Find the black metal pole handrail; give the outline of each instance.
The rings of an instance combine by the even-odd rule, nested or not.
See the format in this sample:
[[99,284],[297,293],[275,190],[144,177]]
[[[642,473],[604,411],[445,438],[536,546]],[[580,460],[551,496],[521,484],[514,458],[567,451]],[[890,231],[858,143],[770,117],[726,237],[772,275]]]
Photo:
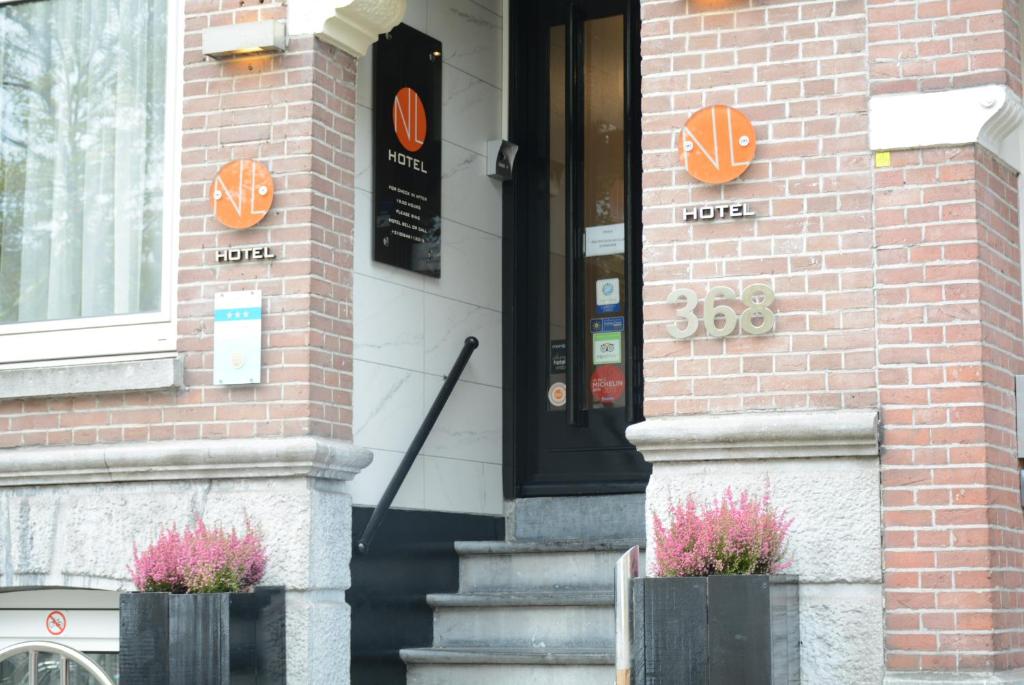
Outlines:
[[358,551],[364,554],[368,552],[370,544],[391,504],[437,420],[475,349],[480,345],[476,337],[470,336],[465,339],[463,347],[417,432],[396,471],[384,492],[362,534],[357,546]]

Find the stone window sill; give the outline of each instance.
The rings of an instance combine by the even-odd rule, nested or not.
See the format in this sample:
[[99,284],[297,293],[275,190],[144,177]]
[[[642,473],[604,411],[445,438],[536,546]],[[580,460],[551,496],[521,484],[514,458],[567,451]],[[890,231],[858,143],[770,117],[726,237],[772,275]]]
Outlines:
[[183,365],[180,356],[160,358],[57,366],[0,369],[0,400],[45,397],[54,397],[108,393],[131,392],[173,389],[183,386]]

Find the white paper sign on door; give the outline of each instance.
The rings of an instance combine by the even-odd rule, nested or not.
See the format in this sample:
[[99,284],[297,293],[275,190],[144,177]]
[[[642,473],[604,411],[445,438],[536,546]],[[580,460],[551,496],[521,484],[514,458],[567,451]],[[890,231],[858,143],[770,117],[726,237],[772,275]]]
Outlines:
[[585,256],[589,257],[619,254],[625,254],[625,236],[624,223],[590,226],[585,229]]

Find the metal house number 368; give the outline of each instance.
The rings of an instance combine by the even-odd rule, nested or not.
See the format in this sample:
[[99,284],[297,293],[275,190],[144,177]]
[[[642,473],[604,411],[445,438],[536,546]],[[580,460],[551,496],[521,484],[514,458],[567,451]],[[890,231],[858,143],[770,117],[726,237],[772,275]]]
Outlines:
[[[702,321],[710,337],[725,337],[735,333],[738,324],[743,333],[751,335],[766,335],[774,329],[776,316],[771,307],[775,300],[775,293],[768,285],[759,284],[746,287],[739,298],[732,288],[725,286],[713,286],[705,296]],[[684,303],[676,310],[677,320],[667,325],[668,333],[676,339],[686,339],[694,335],[701,321],[696,312],[699,299],[695,291],[684,288],[675,290],[669,296],[669,303]],[[719,302],[740,299],[746,308],[738,314],[732,306]]]

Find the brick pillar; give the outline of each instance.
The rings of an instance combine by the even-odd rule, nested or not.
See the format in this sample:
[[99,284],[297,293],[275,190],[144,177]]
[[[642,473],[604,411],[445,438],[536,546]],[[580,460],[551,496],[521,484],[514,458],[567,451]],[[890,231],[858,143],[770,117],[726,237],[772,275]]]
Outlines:
[[[1020,250],[1015,140],[1005,141],[1020,112],[1019,4],[1009,0],[847,0],[780,4],[644,1],[642,7],[644,216],[645,422],[628,433],[654,466],[647,510],[690,492],[711,493],[767,475],[798,519],[793,549],[803,585],[801,615],[805,682],[921,682],[916,671],[931,671],[928,682],[960,682],[976,673],[1022,668],[1022,521],[1017,474],[1013,379],[1022,367]],[[741,287],[754,282],[771,283],[776,293],[777,325],[771,337],[672,339],[664,327],[676,314],[667,296],[675,288]],[[755,122],[758,155],[745,176],[720,188],[695,183],[680,166],[673,133],[701,106],[720,103],[740,108]],[[852,442],[840,448],[860,461],[840,462],[824,448],[834,437],[825,422],[853,426],[864,408],[881,411],[880,455],[874,459]],[[688,206],[725,201],[751,203],[759,215],[748,221],[690,222],[682,212]],[[823,424],[819,436],[810,428],[799,453],[764,436],[802,426],[807,410]],[[895,125],[905,135],[876,150],[893,150],[891,164],[874,156],[878,124]],[[869,613],[854,620],[851,613],[827,614],[855,594]],[[872,565],[870,545],[842,539],[854,527],[883,545]],[[825,475],[844,464],[859,470],[831,492]],[[901,101],[879,116],[879,102],[936,95],[919,110]],[[858,496],[857,505],[833,505],[855,487],[882,497]],[[756,463],[731,445],[740,439],[755,441]],[[928,142],[906,144],[918,128],[937,132]],[[981,120],[967,134],[956,126],[973,117]],[[822,533],[820,543],[801,536]]]
[[[352,336],[351,277],[354,206],[354,137],[356,64],[354,58],[309,36],[292,37],[285,55],[212,62],[201,55],[201,29],[226,23],[284,18],[284,4],[210,10],[210,3],[194,2],[187,4],[182,189],[181,250],[178,293],[179,323],[189,392],[181,401],[188,406],[231,402],[231,407],[189,407],[172,415],[174,437],[231,437],[312,435],[351,440]],[[264,379],[259,387],[230,389],[212,386],[212,294],[224,290],[260,289],[264,296]],[[243,232],[223,228],[209,212],[208,185],[222,164],[239,158],[255,158],[266,164],[275,178],[276,192],[273,208],[262,224]],[[216,248],[271,244],[278,256],[273,262],[216,265]]]
[[1003,670],[1022,666],[1022,522],[1017,471],[1013,374],[1022,372],[1019,231],[1016,174],[986,150],[973,146],[893,153],[893,168],[876,170],[876,232],[878,248],[879,380],[884,430],[882,458],[887,667],[896,670]]
[[[878,376],[884,429],[882,459],[886,637],[886,663],[891,682],[904,682],[901,671],[1003,671],[1024,666],[1022,594],[1022,521],[1017,471],[1013,375],[1022,372],[1020,250],[1016,171],[979,144],[893,152],[892,167],[874,169],[877,250]],[[872,95],[932,93],[986,85],[1003,86],[1020,95],[1019,2],[994,0],[979,2],[869,2],[868,49]]]

